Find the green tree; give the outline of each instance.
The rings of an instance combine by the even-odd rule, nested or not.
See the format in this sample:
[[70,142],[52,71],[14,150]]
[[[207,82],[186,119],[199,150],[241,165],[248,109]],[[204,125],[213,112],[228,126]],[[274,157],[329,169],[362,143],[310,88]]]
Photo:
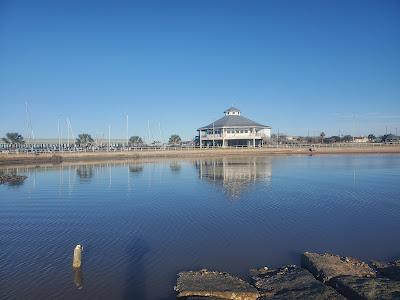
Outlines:
[[129,146],[134,146],[132,147],[141,146],[144,144],[142,138],[138,136],[131,136],[129,140]]
[[94,143],[94,141],[90,134],[82,133],[83,134],[79,134],[77,139],[76,140],[76,144],[83,147],[89,147],[93,145]]
[[341,138],[338,136],[332,136],[324,140],[327,141],[329,143],[335,143],[340,142]]
[[174,134],[169,138],[169,142],[167,142],[171,145],[180,145],[182,141],[179,135],[175,134]]
[[6,144],[15,145],[24,144],[25,142],[23,136],[18,133],[14,132],[10,132],[12,133],[6,133],[6,137],[3,137],[2,139]]
[[353,139],[354,138],[350,135],[346,135],[343,137],[343,141],[346,142],[351,142]]
[[368,136],[368,140],[370,141],[374,141],[376,138],[377,137],[373,134],[369,134]]

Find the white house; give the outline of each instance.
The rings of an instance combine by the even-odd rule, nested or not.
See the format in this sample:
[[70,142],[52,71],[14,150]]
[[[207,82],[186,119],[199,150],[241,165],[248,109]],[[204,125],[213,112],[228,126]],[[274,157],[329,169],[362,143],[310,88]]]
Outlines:
[[271,127],[257,123],[242,116],[240,110],[233,107],[231,107],[224,112],[225,116],[204,127],[198,129],[200,147],[215,146],[225,147],[228,146],[247,146],[249,147],[262,146],[265,140],[269,139],[271,135]]

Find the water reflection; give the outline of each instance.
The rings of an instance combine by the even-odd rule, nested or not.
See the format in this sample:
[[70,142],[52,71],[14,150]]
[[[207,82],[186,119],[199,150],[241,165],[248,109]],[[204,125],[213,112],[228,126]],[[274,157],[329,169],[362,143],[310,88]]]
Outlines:
[[144,262],[145,256],[149,250],[148,246],[144,239],[140,237],[135,236],[130,242],[127,247],[126,252],[126,257],[128,261],[126,263],[126,274],[124,295],[123,299],[146,299],[146,281],[145,264]]
[[132,165],[129,165],[129,172],[132,173],[140,173],[142,172],[144,168],[142,164],[136,164]]
[[195,166],[198,170],[200,179],[203,180],[220,185],[222,185],[223,190],[232,198],[238,198],[242,191],[258,181],[263,181],[270,182],[272,175],[272,159],[269,157],[242,157],[238,158],[228,157],[205,160],[199,160],[195,161]]
[[94,175],[93,168],[92,166],[88,165],[81,165],[76,169],[76,173],[79,178],[80,181],[83,182],[89,182],[93,176]]
[[7,172],[4,170],[0,170],[0,185],[2,184],[7,185],[10,187],[17,187],[23,185],[25,181],[26,177],[22,176],[19,176],[17,171],[15,170],[11,170]]
[[80,268],[78,268],[73,270],[74,274],[74,283],[78,290],[83,288],[83,280],[82,269]]
[[176,161],[174,161],[170,163],[170,170],[173,172],[179,172],[181,169],[181,164]]

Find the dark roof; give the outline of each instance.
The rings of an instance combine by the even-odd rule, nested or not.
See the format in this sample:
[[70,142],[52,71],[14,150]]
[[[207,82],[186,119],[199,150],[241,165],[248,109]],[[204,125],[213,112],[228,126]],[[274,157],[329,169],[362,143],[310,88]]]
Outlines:
[[266,126],[255,122],[240,115],[227,115],[206,126],[199,128],[200,129],[214,128],[223,127],[254,127],[271,128],[268,126]]
[[233,112],[240,112],[240,110],[234,107],[230,107],[230,108],[224,111],[224,113]]

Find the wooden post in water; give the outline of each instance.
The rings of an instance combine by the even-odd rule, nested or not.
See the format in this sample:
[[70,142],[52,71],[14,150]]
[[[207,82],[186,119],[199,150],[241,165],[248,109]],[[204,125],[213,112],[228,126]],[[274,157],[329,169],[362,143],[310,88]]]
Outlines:
[[73,257],[73,268],[76,269],[80,268],[81,266],[82,254],[83,248],[82,246],[78,244],[75,248],[74,250]]

